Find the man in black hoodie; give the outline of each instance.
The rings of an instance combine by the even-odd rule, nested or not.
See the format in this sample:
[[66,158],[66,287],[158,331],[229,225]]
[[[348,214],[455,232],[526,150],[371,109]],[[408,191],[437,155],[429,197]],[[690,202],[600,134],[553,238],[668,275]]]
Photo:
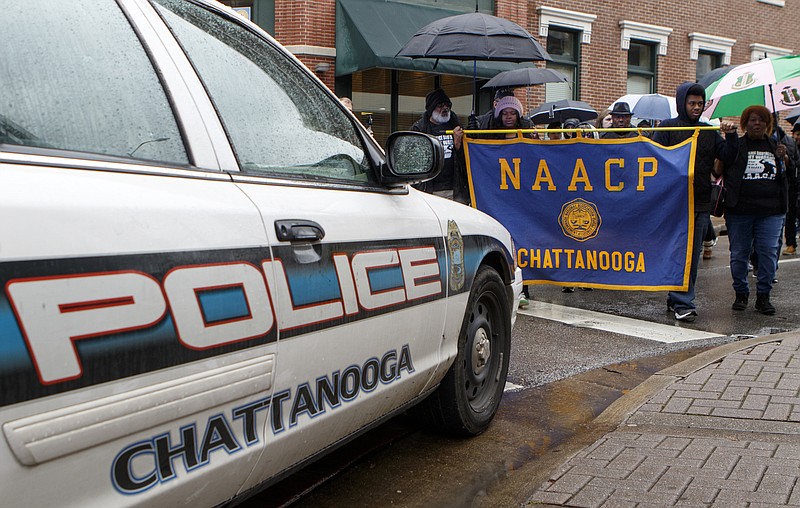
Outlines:
[[[715,159],[719,158],[724,162],[735,154],[737,143],[737,126],[730,122],[721,122],[720,130],[727,135],[725,141],[715,130],[701,130],[697,139],[694,169],[694,236],[691,259],[689,287],[687,291],[673,291],[668,293],[667,304],[668,310],[673,313],[676,320],[690,322],[695,320],[697,313],[694,301],[696,294],[695,282],[703,240],[711,224],[710,215],[711,175],[713,171]],[[687,82],[678,86],[676,92],[676,102],[678,106],[678,117],[662,121],[658,127],[700,127],[709,125],[699,120],[704,109],[706,96],[704,87],[696,83]],[[694,130],[665,131],[657,130],[653,137],[654,142],[667,146],[672,146],[686,140],[694,134]],[[723,152],[726,142],[730,148]]]
[[[444,166],[441,172],[435,179],[414,186],[426,192],[452,199],[464,203],[468,203],[467,183],[462,146],[462,139],[463,131],[457,115],[451,111],[452,102],[443,89],[439,88],[427,94],[426,99],[426,110],[416,122],[412,125],[411,130],[425,133],[438,138],[444,149]],[[449,129],[453,134],[446,134]]]

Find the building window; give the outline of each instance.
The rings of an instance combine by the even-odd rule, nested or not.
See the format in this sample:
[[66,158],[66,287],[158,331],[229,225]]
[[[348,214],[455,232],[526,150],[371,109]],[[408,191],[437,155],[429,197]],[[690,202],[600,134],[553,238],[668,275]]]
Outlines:
[[570,80],[565,83],[546,83],[545,88],[545,100],[549,102],[562,99],[578,99],[578,77],[580,49],[580,32],[558,29],[551,27],[548,32],[547,41],[547,50],[553,60],[547,63],[547,67],[563,73]]
[[793,53],[791,49],[777,47],[756,43],[750,45],[751,55],[751,61],[756,61],[764,58],[768,58],[792,55]]
[[719,53],[703,51],[699,51],[696,64],[696,80],[700,80],[704,76],[711,71],[715,69],[723,66],[723,54]]
[[621,29],[621,48],[625,50],[629,49],[632,40],[647,41],[657,47],[657,54],[663,56],[667,55],[668,39],[672,32],[671,28],[664,27],[624,20],[618,22]]
[[580,44],[591,44],[592,26],[597,17],[596,15],[544,6],[539,6],[537,10],[539,17],[539,35],[547,40],[547,49],[554,61],[547,63],[547,67],[561,72],[569,78],[569,83],[549,83],[545,85],[545,101],[564,99],[578,99],[579,92]]
[[543,6],[541,6],[536,9],[539,14],[539,35],[544,38],[548,37],[550,28],[554,28],[558,27],[579,32],[581,37],[581,43],[586,44],[591,44],[592,24],[597,19],[597,15]]
[[[392,132],[391,123],[392,71],[389,69],[376,68],[352,74],[352,87],[351,98],[353,105],[353,114],[366,126],[372,128],[375,137],[383,146],[390,132]],[[408,76],[407,81],[404,85],[404,91],[409,94],[408,99],[417,104],[416,100],[422,93],[422,100],[424,104],[424,91],[433,86],[433,78],[427,79],[426,75],[419,73],[415,77]],[[416,119],[410,113],[408,117],[403,117],[400,130],[407,130]]]
[[719,62],[711,62],[713,66],[705,72],[714,68],[725,65],[730,65],[732,47],[736,42],[736,40],[702,33],[693,32],[688,34],[690,42],[690,58],[697,61],[697,79],[701,78],[701,66],[706,66],[708,62],[704,63],[699,62],[702,57],[708,60],[708,55],[713,55],[712,61],[719,57]]
[[632,94],[644,94],[655,93],[656,87],[656,45],[652,43],[641,41],[630,41],[628,52],[628,62],[627,93]]

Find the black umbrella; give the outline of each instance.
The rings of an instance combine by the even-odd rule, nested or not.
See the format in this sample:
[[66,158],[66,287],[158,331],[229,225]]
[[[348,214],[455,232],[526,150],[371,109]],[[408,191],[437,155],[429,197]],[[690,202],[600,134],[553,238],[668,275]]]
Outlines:
[[796,122],[800,119],[800,107],[798,107],[789,111],[789,112],[785,118],[786,121],[793,125]]
[[568,77],[558,71],[551,69],[539,67],[524,68],[501,72],[487,82],[482,88],[509,88],[530,86],[547,83],[568,82]]
[[415,33],[396,55],[414,58],[431,58],[442,59],[522,62],[551,60],[549,54],[533,36],[518,24],[505,19],[477,12],[441,18],[427,25]]
[[712,70],[707,73],[697,80],[697,83],[701,85],[705,88],[707,88],[713,83],[728,73],[735,66],[727,66],[719,67]]
[[589,104],[582,101],[569,100],[565,99],[556,101],[544,103],[532,111],[530,117],[531,124],[547,124],[557,121],[563,123],[566,119],[575,118],[582,122],[588,121],[597,118],[598,114]]
[[[477,12],[442,18],[426,25],[414,34],[411,38],[397,53],[397,57],[425,58],[483,61],[532,62],[551,59],[544,47],[528,32],[518,24],[505,19]],[[475,107],[477,65],[476,64],[473,79],[473,115]]]

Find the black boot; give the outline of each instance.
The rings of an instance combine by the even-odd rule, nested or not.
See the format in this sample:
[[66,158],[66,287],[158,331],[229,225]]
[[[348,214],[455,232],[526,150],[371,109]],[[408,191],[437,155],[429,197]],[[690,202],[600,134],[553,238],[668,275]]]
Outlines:
[[746,293],[736,293],[735,301],[732,305],[732,310],[742,311],[746,309],[748,303],[749,295]]
[[775,315],[776,311],[775,307],[769,302],[769,293],[757,293],[757,299],[755,305],[755,309],[759,312],[766,315]]

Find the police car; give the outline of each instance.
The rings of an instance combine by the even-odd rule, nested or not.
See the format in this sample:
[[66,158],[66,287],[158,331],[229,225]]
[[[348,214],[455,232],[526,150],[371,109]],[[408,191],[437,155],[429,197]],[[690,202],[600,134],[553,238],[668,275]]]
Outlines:
[[10,0],[0,16],[0,354],[0,489],[3,506],[215,506],[251,494],[410,406],[439,427],[460,434],[478,434],[488,426],[500,402],[508,365],[509,343],[521,286],[509,233],[494,220],[470,208],[416,191],[409,184],[435,177],[442,163],[441,144],[420,133],[394,133],[384,154],[359,123],[305,67],[258,27],[218,4],[196,0],[54,0],[34,2]]

